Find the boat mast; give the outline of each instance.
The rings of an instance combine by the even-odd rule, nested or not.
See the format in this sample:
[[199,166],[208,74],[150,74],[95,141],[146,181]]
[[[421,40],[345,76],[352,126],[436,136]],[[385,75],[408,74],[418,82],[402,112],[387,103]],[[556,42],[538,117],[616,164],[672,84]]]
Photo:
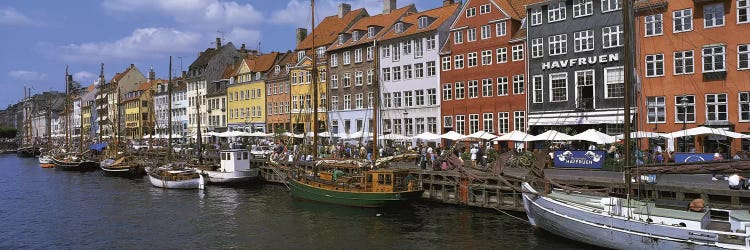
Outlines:
[[81,99],[79,102],[79,127],[79,152],[82,153],[83,153],[84,145],[83,147],[84,144],[83,139],[84,141],[83,125],[83,121],[82,102],[82,97],[78,97]]
[[[100,65],[100,69],[99,84],[98,88],[101,88],[102,85],[105,84],[104,75],[103,69],[104,65],[102,62]],[[97,133],[99,138],[98,142],[101,143],[102,141],[102,126],[101,122],[96,121],[98,122],[98,133]],[[98,105],[95,100],[95,104],[97,104],[97,108],[98,110]],[[97,120],[100,120],[101,118],[100,119],[97,115]],[[93,125],[93,120],[92,122],[92,127]]]
[[631,94],[632,72],[631,51],[631,31],[630,24],[631,4],[631,0],[623,0],[623,31],[625,32],[624,47],[625,52],[624,55],[624,91],[625,95],[624,104],[624,124],[625,158],[624,156],[625,164],[625,179],[628,199],[630,199],[632,194],[631,174],[630,167],[632,152],[631,153],[630,132],[631,121],[630,118]]
[[172,104],[172,100],[171,102],[172,96],[172,56],[170,56],[169,59],[169,71],[168,76],[169,78],[167,86],[167,105],[168,105],[167,109],[168,119],[167,117],[168,125],[167,123],[168,129],[168,153],[167,151],[168,156],[172,154],[172,108],[171,110]]
[[[196,137],[197,135],[198,153],[199,165],[203,165],[202,144],[201,122],[200,107],[201,99],[199,90],[198,85],[200,84],[196,83],[195,85],[196,93],[196,97],[195,101],[196,105],[197,130]],[[205,75],[204,78],[205,80]]]
[[311,68],[311,79],[313,86],[313,125],[312,123],[313,139],[312,149],[313,155],[313,161],[317,160],[318,156],[318,98],[319,92],[318,88],[317,75],[317,63],[314,31],[315,25],[315,1],[311,0],[311,28],[312,44],[311,51],[312,57]]
[[65,98],[65,123],[66,145],[66,149],[69,150],[70,146],[70,136],[69,132],[70,128],[69,103],[69,96],[70,92],[69,88],[70,82],[69,83],[68,65],[66,65],[65,78],[65,85],[66,83],[65,89],[66,93]]
[[117,96],[115,104],[116,110],[115,118],[116,122],[115,129],[115,140],[114,138],[115,146],[115,158],[117,157],[119,149],[119,142],[120,122],[120,114],[119,105],[121,97],[121,89],[118,85],[117,92]]
[[380,96],[379,73],[379,65],[378,52],[376,40],[373,40],[373,58],[375,59],[373,65],[373,80],[374,94],[372,100],[373,104],[373,115],[372,117],[373,121],[372,123],[373,137],[371,161],[376,161],[379,153],[378,150],[378,126],[379,104],[378,100]]

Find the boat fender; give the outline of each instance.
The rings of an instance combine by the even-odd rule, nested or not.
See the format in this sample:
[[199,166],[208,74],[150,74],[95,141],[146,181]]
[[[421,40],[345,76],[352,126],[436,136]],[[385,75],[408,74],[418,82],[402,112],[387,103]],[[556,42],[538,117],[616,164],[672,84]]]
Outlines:
[[201,190],[205,189],[205,181],[203,175],[199,175],[199,189]]
[[706,202],[702,199],[699,198],[697,199],[692,200],[689,206],[690,210],[694,212],[700,212],[704,211],[705,203]]

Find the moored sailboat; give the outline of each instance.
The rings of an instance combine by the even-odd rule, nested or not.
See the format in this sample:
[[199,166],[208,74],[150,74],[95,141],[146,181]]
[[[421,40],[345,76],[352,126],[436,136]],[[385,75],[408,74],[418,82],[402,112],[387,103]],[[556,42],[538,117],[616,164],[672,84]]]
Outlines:
[[154,168],[150,167],[146,167],[145,170],[149,178],[151,185],[162,188],[173,189],[195,189],[202,188],[204,181],[199,172],[183,163],[171,163],[163,166]]

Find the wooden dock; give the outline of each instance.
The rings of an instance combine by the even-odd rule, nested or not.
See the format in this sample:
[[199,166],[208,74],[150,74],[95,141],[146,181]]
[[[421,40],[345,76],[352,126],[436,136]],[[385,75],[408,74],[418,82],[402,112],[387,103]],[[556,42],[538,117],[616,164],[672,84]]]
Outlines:
[[[423,170],[406,163],[398,167],[411,169],[411,175],[419,181],[425,191],[423,195],[424,200],[448,204],[516,211],[524,211],[521,193],[515,188],[505,185],[499,177],[488,173],[479,171],[473,172],[471,177],[456,171],[441,171]],[[640,184],[632,185],[634,194],[652,200],[662,200],[689,201],[699,198],[704,199],[708,205],[718,208],[750,208],[750,190],[730,190],[726,180],[711,181],[711,175],[658,175],[657,184]],[[566,185],[590,188],[605,188],[610,192],[624,193],[626,188],[621,173],[615,172],[592,170],[546,169],[545,173],[552,179]],[[260,174],[265,181],[272,183],[286,183],[285,177],[287,173],[282,169],[275,169],[260,159],[252,162],[261,169]],[[522,178],[525,174],[525,170],[515,169],[506,171],[504,179],[516,187],[520,187]]]

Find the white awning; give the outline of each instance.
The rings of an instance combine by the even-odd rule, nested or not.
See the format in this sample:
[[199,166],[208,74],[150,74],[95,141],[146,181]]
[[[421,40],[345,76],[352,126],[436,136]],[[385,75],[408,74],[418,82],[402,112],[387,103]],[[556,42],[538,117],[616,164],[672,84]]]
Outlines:
[[[529,115],[529,126],[549,126],[572,125],[595,124],[624,124],[624,117],[621,111],[603,111],[601,112],[569,113],[541,114]],[[632,114],[631,119],[632,121]]]

